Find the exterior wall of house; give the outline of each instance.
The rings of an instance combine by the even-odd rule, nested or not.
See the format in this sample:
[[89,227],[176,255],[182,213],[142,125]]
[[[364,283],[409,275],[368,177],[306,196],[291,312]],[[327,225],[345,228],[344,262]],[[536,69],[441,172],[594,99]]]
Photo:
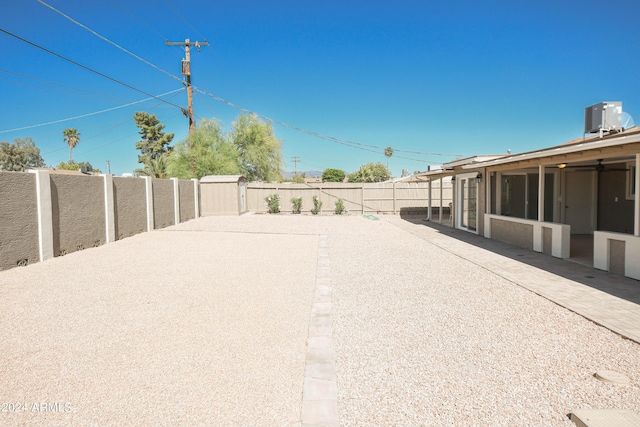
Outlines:
[[34,174],[15,172],[0,172],[0,270],[11,268],[21,265],[34,263],[39,261],[38,215],[37,209],[36,178]]
[[491,182],[487,180],[487,175],[486,170],[482,170],[483,177],[478,185],[477,206],[477,234],[484,235],[484,215],[487,210],[487,206],[488,202],[487,197],[487,185]]
[[624,233],[620,233],[604,231],[596,231],[594,234],[594,266],[595,268],[624,275],[633,279],[640,280],[640,264],[637,262],[640,251],[640,237]]
[[195,210],[194,187],[194,181],[189,181],[183,180],[178,182],[179,190],[179,207],[180,211],[179,214],[180,222],[185,222],[191,220],[195,218]]
[[543,233],[542,242],[542,252],[547,255],[552,255],[552,240],[553,232],[551,228],[542,226]]
[[503,221],[493,218],[495,219],[491,219],[491,238],[496,240],[526,249],[533,250],[533,225],[511,221]]
[[626,263],[625,250],[626,244],[624,240],[620,240],[610,239],[609,242],[609,252],[610,256],[609,271],[615,274],[624,275],[625,269],[625,261]]
[[106,240],[105,204],[104,187],[104,179],[99,176],[55,175],[51,176],[51,194],[53,226],[54,231],[53,242],[54,255],[59,256],[104,244]]
[[115,223],[115,235],[118,240],[146,231],[146,191],[144,179],[133,178],[113,177],[114,193]]
[[152,179],[153,195],[154,227],[156,229],[164,228],[171,225],[174,225],[175,220],[174,203],[174,186],[173,181],[166,179]]
[[626,163],[612,165],[608,164],[603,172],[598,173],[598,188],[597,229],[599,230],[632,234],[634,230],[634,200],[626,198],[627,172],[623,170],[610,170],[613,169],[626,169]]

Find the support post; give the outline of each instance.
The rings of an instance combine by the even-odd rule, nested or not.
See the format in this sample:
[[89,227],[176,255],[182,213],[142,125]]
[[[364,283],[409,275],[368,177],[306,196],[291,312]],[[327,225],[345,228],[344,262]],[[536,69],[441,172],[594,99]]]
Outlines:
[[173,185],[174,207],[174,225],[178,225],[180,222],[180,210],[179,187],[179,179],[177,178],[171,178]]
[[396,185],[395,181],[392,185],[393,193],[393,212],[394,216],[397,212],[396,203]]
[[431,221],[432,201],[432,181],[430,178],[428,181],[428,204],[427,221]]
[[538,201],[538,222],[544,222],[544,216],[545,206],[544,202],[545,200],[545,165],[539,165]]
[[192,179],[194,186],[194,205],[195,213],[194,218],[199,218],[200,216],[200,211],[199,184],[199,180],[195,178]]
[[104,174],[102,175],[104,182],[105,210],[105,221],[106,239],[105,243],[111,243],[116,240],[115,221],[115,208],[113,186],[113,175],[109,174]]
[[147,223],[147,232],[150,232],[154,230],[154,209],[153,186],[151,177],[142,177],[145,181],[146,195],[146,201]]
[[29,170],[30,173],[34,173],[36,177],[37,209],[39,246],[39,257],[41,262],[50,259],[54,258],[53,239],[53,225],[52,202],[50,176],[48,171],[44,170]]
[[637,153],[635,161],[636,168],[635,169],[635,194],[634,207],[635,205],[634,214],[634,234],[636,237],[640,237],[640,182],[640,153]]
[[439,181],[439,193],[440,197],[439,210],[439,223],[442,224],[443,210],[443,178],[441,177]]

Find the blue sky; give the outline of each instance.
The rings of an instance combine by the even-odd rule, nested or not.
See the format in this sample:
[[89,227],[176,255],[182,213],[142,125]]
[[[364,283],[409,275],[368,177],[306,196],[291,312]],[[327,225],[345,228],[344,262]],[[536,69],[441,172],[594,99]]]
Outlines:
[[[196,0],[186,3],[175,0],[47,0],[48,4],[158,67],[179,77],[183,50],[166,46],[164,41],[207,40],[211,46],[192,51],[193,85],[253,112],[305,130],[365,145],[347,146],[274,124],[276,136],[283,141],[283,154],[288,172],[293,170],[292,156],[299,156],[298,171],[334,167],[350,173],[366,162],[386,162],[382,149],[389,145],[396,150],[388,164],[393,174],[419,170],[463,156],[526,151],[556,145],[583,135],[584,107],[603,101],[623,101],[623,109],[640,123],[640,56],[637,52],[639,3],[632,1],[489,1],[318,1]],[[74,126],[82,135],[73,155],[75,161],[88,161],[105,172],[107,159],[115,175],[138,168],[135,142],[140,140],[132,117],[136,110],[154,113],[174,136],[174,144],[188,135],[188,123],[178,108],[155,99],[121,108],[115,108],[149,97],[84,69],[0,32],[0,141],[31,137],[40,148],[46,163],[55,166],[70,155],[61,131]],[[180,89],[181,83],[114,47],[35,0],[0,1],[0,28],[144,92],[157,95]],[[216,118],[227,130],[240,111],[201,93],[193,99],[198,118]],[[186,92],[182,91],[162,97],[175,105],[187,107]],[[113,108],[112,111],[42,126],[36,126]]]

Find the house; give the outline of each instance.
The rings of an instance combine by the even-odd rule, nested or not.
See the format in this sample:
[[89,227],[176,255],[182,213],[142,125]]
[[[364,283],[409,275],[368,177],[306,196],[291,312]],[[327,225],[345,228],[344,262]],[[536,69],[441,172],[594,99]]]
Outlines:
[[[640,198],[636,197],[636,189],[640,184],[640,128],[616,129],[604,134],[580,138],[561,145],[525,153],[489,156],[477,156],[444,164],[441,170],[424,172],[420,175],[434,184],[449,178],[452,182],[451,220],[446,225],[525,248],[562,258],[571,258],[600,269],[617,273],[640,280]],[[431,208],[428,220],[434,220]],[[433,200],[427,201],[431,207]]]

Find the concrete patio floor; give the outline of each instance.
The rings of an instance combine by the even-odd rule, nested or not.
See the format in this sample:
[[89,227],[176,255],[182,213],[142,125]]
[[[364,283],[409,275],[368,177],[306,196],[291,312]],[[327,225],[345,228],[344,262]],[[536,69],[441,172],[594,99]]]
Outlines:
[[[640,411],[640,283],[477,237],[388,216],[375,221],[358,216],[247,215],[240,217],[207,217],[22,268],[0,272],[0,404],[0,425],[192,426],[424,425],[574,425],[566,416],[572,409],[610,407]],[[622,371],[632,382],[624,388],[603,384],[593,378],[596,368]],[[521,307],[533,307],[525,316]]]

